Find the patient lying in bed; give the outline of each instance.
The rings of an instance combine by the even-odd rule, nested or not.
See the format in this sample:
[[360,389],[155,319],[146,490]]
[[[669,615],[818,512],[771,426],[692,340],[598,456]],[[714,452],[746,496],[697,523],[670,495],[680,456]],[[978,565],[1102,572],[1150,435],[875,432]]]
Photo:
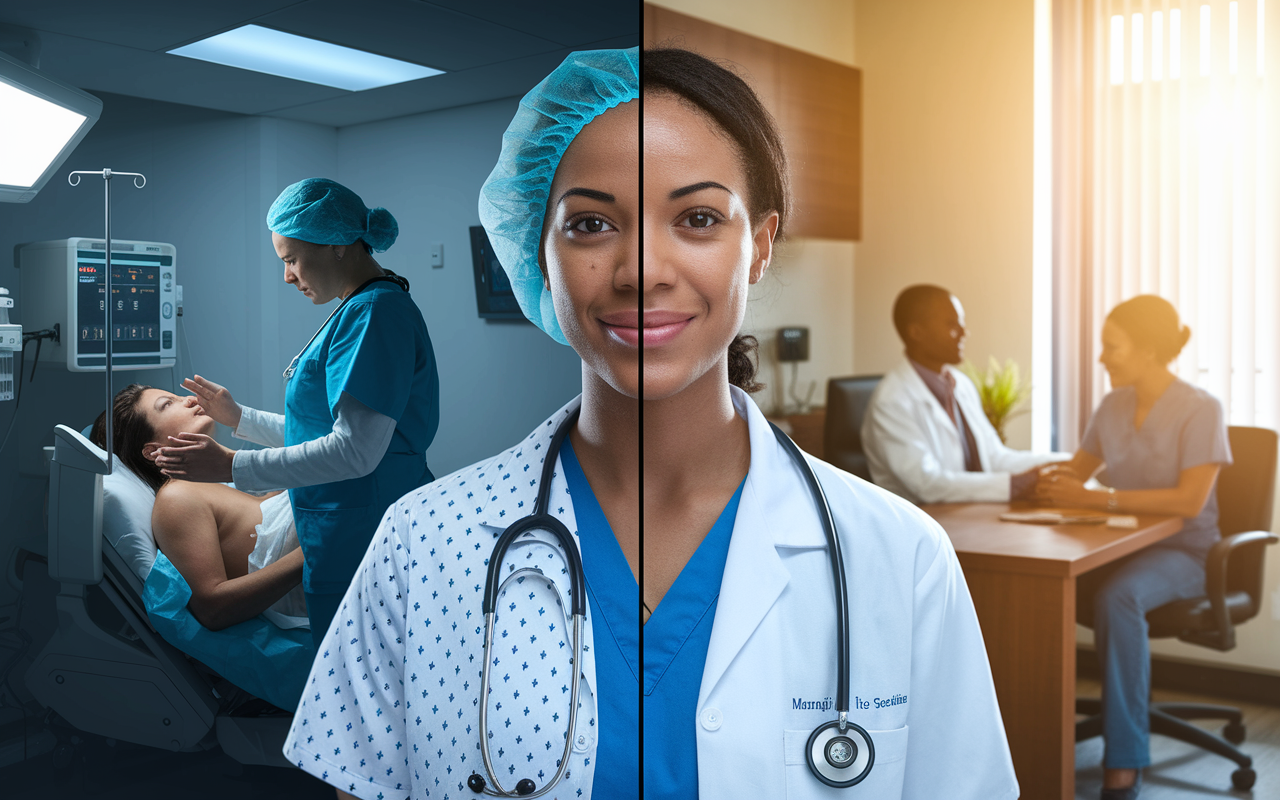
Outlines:
[[[187,607],[202,625],[216,631],[263,614],[281,627],[295,627],[306,622],[305,600],[301,587],[303,564],[287,494],[280,493],[259,497],[219,484],[196,483],[166,478],[154,462],[156,450],[169,442],[167,437],[182,432],[213,433],[214,424],[191,396],[182,397],[154,388],[133,384],[118,393],[113,404],[113,446],[121,461],[157,492],[152,521],[156,544],[186,580],[193,593]],[[100,446],[105,446],[105,416],[100,416],[89,437]]]

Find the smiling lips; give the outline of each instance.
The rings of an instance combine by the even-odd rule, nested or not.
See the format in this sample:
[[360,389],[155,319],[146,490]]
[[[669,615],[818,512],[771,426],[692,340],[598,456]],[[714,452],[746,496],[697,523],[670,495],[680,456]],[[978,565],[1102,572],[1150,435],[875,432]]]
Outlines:
[[644,312],[643,329],[640,324],[640,314],[637,309],[605,315],[600,319],[611,336],[623,344],[634,347],[639,346],[642,338],[644,348],[657,347],[672,341],[691,322],[693,315],[678,312],[657,310]]

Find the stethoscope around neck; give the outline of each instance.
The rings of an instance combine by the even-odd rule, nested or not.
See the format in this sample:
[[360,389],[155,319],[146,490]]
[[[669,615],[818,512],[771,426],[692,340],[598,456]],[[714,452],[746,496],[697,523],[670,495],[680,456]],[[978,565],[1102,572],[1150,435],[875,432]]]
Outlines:
[[[479,728],[481,757],[488,780],[475,772],[467,779],[467,786],[474,792],[497,797],[522,797],[535,798],[545,794],[558,785],[567,770],[576,726],[582,665],[582,638],[586,609],[585,583],[580,553],[572,534],[560,520],[548,512],[550,490],[555,466],[563,441],[579,417],[579,406],[559,425],[546,452],[533,513],[513,523],[499,537],[490,555],[482,607],[485,629],[479,711]],[[508,583],[523,574],[534,573],[551,582],[540,570],[528,568],[515,571],[503,581],[499,573],[507,550],[518,538],[534,530],[544,530],[554,535],[564,553],[569,582],[573,637],[573,652],[570,704],[564,750],[554,777],[539,790],[531,778],[519,779],[511,793],[502,787],[493,768],[488,743],[488,700],[492,662],[492,649],[498,596]]]
[[849,644],[849,600],[843,559],[838,535],[827,499],[814,471],[795,443],[775,425],[769,423],[779,444],[786,450],[802,473],[818,508],[829,550],[835,596],[837,647],[837,678],[836,709],[838,717],[819,726],[809,736],[805,749],[806,760],[815,777],[824,784],[837,788],[852,787],[866,778],[874,763],[874,746],[868,731],[848,720],[849,703],[848,694],[850,667]]
[[301,357],[320,334],[324,331],[331,320],[355,297],[375,282],[385,281],[394,283],[402,288],[405,292],[409,291],[409,283],[407,279],[389,270],[383,269],[385,274],[371,278],[361,284],[346,297],[342,301],[326,319],[304,346],[292,360],[282,375],[287,384],[295,373]]

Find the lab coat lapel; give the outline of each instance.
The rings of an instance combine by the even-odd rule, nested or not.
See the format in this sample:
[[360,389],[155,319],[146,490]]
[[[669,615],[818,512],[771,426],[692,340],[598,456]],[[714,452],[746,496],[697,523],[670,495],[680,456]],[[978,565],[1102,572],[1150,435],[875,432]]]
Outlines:
[[[556,412],[495,464],[493,471],[477,477],[485,482],[481,487],[487,499],[482,507],[479,524],[491,529],[495,538],[514,522],[533,513],[546,453],[559,426],[581,402],[580,395]],[[581,546],[574,511],[562,465],[557,456],[548,501],[550,514],[560,520],[573,535],[581,555]],[[592,610],[589,603],[584,629],[583,679],[594,696],[595,690],[595,674],[592,629]],[[561,580],[554,583],[566,613],[571,606],[568,580]],[[558,541],[552,533],[535,529],[532,534],[540,540],[553,544]]]
[[943,431],[942,436],[951,438],[958,449],[961,445],[958,431],[954,423],[947,415],[941,404],[911,363],[905,359],[901,367],[905,384],[909,389],[915,405],[925,417],[929,428]]
[[[797,498],[808,500],[796,480],[796,469],[777,441],[765,418],[746,394],[734,388],[735,409],[748,420],[751,451],[751,463],[740,501],[727,557],[699,695],[699,708],[703,705],[728,668],[786,588],[790,576],[777,551],[778,544],[812,543],[808,536],[810,526],[796,523],[806,515],[795,513]],[[820,530],[816,542],[822,542]]]

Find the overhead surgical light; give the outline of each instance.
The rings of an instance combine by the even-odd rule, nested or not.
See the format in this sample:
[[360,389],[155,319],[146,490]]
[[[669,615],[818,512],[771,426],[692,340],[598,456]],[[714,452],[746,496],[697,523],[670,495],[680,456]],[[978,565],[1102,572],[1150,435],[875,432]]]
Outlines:
[[168,51],[172,54],[209,62],[352,91],[360,91],[443,74],[440,70],[255,25],[247,25]]
[[33,198],[94,125],[101,114],[102,101],[93,96],[44,74],[4,52],[0,52],[0,202],[26,203]]

